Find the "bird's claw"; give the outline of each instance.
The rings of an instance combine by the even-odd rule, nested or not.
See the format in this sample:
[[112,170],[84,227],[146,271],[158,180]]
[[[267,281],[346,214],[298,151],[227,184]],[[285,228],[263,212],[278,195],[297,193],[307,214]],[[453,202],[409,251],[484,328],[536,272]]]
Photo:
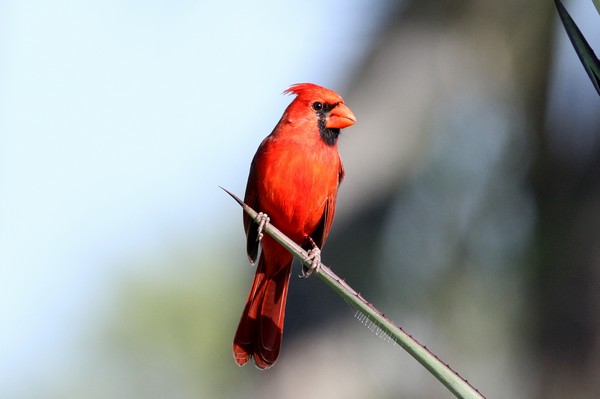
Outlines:
[[312,244],[313,248],[307,251],[308,255],[307,261],[310,261],[310,266],[304,266],[302,269],[302,274],[299,276],[302,278],[307,278],[311,275],[316,271],[318,271],[321,266],[321,252],[320,250],[313,240],[309,236],[310,243]]
[[264,231],[265,225],[269,223],[270,219],[266,213],[260,212],[259,212],[257,216],[256,222],[259,224],[258,229],[257,240],[259,243],[262,239],[264,235]]

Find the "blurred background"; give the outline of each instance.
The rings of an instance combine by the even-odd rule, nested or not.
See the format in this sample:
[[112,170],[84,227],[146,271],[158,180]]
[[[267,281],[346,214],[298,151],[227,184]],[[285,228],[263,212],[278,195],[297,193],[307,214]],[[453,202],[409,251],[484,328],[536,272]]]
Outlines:
[[[339,195],[338,212],[322,260],[387,315],[450,364],[488,397],[533,398],[584,398],[600,391],[600,101],[557,19],[552,0],[340,1],[325,2],[69,1],[0,1],[0,398],[307,398],[446,398],[452,395],[405,352],[361,326],[352,309],[318,279],[292,279],[281,357],[268,372],[234,365],[230,345],[254,272],[246,260],[240,208],[218,188],[219,184],[242,196],[250,162],[259,143],[275,125],[291,98],[280,94],[292,83],[311,81],[339,91],[359,119],[356,125],[343,131],[339,146],[347,174]],[[600,50],[600,18],[589,0],[564,3],[594,49]]]

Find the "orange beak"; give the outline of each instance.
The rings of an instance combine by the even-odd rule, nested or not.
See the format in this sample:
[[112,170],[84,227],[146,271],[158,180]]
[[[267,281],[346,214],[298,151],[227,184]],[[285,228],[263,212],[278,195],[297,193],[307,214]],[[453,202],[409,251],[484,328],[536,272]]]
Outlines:
[[339,103],[336,107],[332,109],[328,115],[326,122],[326,128],[336,128],[341,129],[352,125],[356,122],[356,118],[350,109],[343,103]]

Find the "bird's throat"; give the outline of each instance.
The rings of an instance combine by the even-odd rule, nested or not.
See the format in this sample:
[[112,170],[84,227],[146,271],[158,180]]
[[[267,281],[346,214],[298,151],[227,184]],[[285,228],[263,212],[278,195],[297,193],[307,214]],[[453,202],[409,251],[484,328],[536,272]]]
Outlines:
[[340,128],[327,128],[325,120],[319,120],[319,131],[321,139],[329,146],[333,146],[336,145],[340,132]]

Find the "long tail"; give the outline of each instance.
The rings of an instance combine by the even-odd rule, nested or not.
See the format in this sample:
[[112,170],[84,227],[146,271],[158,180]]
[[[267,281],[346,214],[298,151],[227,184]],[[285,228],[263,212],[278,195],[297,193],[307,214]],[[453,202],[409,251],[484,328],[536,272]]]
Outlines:
[[[239,366],[243,366],[253,355],[257,367],[263,369],[271,367],[277,360],[281,345],[286,302],[291,271],[291,260],[287,265],[268,266],[263,252],[260,257],[254,279],[247,302],[241,317],[233,343],[233,355]],[[277,271],[271,275],[267,275],[266,271]]]

